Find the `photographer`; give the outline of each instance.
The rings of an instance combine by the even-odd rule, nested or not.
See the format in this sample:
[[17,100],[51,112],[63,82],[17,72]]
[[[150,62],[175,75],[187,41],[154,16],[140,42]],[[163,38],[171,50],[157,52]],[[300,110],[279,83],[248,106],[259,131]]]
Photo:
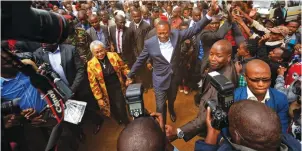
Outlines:
[[[1,91],[2,115],[4,115],[5,134],[5,139],[8,139],[10,141],[15,141],[22,150],[28,150],[26,141],[24,134],[25,129],[23,125],[28,124],[37,127],[45,127],[51,129],[56,123],[55,119],[48,114],[51,114],[49,110],[44,110],[46,106],[46,102],[41,96],[37,89],[32,85],[29,78],[12,66],[11,62],[10,62],[5,59],[1,59],[1,70],[2,68],[1,77]],[[58,148],[64,150],[72,150],[71,147],[72,137],[68,137],[68,133],[65,133],[61,136],[67,139],[65,140],[70,140],[70,142],[63,141],[64,143],[63,145],[61,142]],[[4,111],[9,109],[4,109],[3,103],[9,103],[2,100],[13,100],[17,98],[21,99],[17,103],[11,102],[13,106],[12,113],[4,114]],[[1,58],[7,58],[7,54],[2,52],[1,54]],[[26,62],[29,64],[33,64],[34,63],[27,60]],[[19,107],[20,109],[15,111],[15,108]]]
[[270,108],[263,104],[259,102],[248,100],[241,100],[241,101],[234,103],[230,108],[228,115],[229,126],[228,126],[230,137],[222,139],[218,143],[218,138],[221,130],[214,129],[211,125],[211,111],[208,107],[206,115],[206,121],[208,133],[204,141],[198,140],[195,144],[195,151],[214,151],[219,150],[223,151],[240,150],[278,150],[282,151],[289,150],[301,150],[301,146],[300,143],[288,134],[281,134],[281,126],[277,114]]
[[[199,111],[198,116],[193,120],[184,125],[179,128],[176,129],[169,125],[166,125],[166,132],[167,136],[171,139],[176,137],[174,136],[178,135],[176,136],[181,139],[185,136],[188,140],[195,136],[202,131],[203,135],[206,131],[205,118],[205,114],[204,114],[206,110],[203,105],[205,101],[212,99],[218,100],[217,99],[217,90],[211,85],[210,80],[208,75],[203,81],[204,81],[202,87],[201,92],[199,92],[199,96],[198,100],[200,100]],[[210,50],[209,60],[210,62],[210,67],[209,72],[214,71],[216,71],[223,75],[232,82],[235,86],[236,87],[238,79],[237,76],[234,65],[231,61],[232,46],[231,45],[227,40],[220,40],[215,43],[214,44]],[[179,135],[182,134],[184,135]]]

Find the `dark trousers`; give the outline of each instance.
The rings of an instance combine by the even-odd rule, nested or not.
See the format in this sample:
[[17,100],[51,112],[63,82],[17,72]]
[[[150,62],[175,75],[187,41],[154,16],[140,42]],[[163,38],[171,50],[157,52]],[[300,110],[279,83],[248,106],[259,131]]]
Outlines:
[[110,110],[116,120],[119,122],[121,121],[123,124],[127,125],[129,122],[128,116],[126,108],[125,98],[122,91],[120,83],[119,82],[117,83],[108,85],[108,87],[106,84],[107,91],[109,96],[110,104]]
[[166,109],[167,110],[166,100],[168,100],[168,107],[170,114],[175,114],[174,109],[174,103],[176,99],[179,82],[179,80],[175,77],[172,76],[171,83],[170,82],[170,87],[166,90],[160,90],[154,87],[154,89],[156,100],[156,111],[163,114],[164,121],[166,124],[166,117],[167,113]]

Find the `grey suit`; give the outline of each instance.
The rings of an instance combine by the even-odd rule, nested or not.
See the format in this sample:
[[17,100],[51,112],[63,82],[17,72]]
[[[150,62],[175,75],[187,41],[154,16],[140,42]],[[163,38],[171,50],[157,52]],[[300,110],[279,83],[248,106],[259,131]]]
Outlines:
[[177,90],[177,86],[180,80],[178,76],[180,71],[178,70],[179,66],[181,45],[183,41],[190,38],[201,31],[210,21],[210,20],[205,17],[200,21],[195,26],[182,31],[178,30],[172,30],[170,36],[170,40],[173,47],[173,51],[170,63],[167,61],[162,54],[160,49],[158,37],[154,36],[151,38],[145,41],[144,48],[140,56],[138,56],[136,61],[131,69],[130,74],[129,72],[128,77],[132,78],[137,70],[143,65],[148,58],[152,59],[153,63],[153,72],[152,74],[153,84],[156,96],[157,112],[163,113],[166,118],[165,107],[166,98],[168,97],[168,101],[170,113],[174,111],[174,103],[176,96]]
[[[109,36],[108,28],[105,26],[100,26],[101,29],[104,37],[106,39],[102,40],[102,41],[106,42],[104,43],[107,49],[110,45]],[[87,30],[86,31],[91,38],[93,40],[91,41],[98,40],[100,39],[98,38],[96,30],[92,27],[91,27]]]

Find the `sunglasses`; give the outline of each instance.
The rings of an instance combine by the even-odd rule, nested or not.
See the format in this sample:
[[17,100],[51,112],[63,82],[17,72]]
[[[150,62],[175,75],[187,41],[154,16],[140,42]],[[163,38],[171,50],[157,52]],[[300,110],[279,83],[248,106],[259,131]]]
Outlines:
[[253,82],[257,83],[261,81],[265,83],[267,83],[271,81],[271,78],[251,78],[247,76],[245,76],[246,78]]

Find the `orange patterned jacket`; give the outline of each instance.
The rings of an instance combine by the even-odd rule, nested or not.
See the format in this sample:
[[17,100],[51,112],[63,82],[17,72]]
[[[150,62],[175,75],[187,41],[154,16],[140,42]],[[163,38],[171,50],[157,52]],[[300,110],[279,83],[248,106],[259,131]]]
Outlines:
[[[93,94],[97,101],[102,113],[106,116],[110,117],[110,103],[105,83],[103,75],[101,66],[98,59],[94,56],[88,63],[87,67],[88,77],[90,84],[91,89],[93,93]],[[108,59],[116,72],[120,82],[123,93],[125,94],[126,87],[125,86],[125,82],[123,79],[122,75],[126,76],[130,71],[128,67],[122,60],[116,52],[107,52],[107,55]]]

